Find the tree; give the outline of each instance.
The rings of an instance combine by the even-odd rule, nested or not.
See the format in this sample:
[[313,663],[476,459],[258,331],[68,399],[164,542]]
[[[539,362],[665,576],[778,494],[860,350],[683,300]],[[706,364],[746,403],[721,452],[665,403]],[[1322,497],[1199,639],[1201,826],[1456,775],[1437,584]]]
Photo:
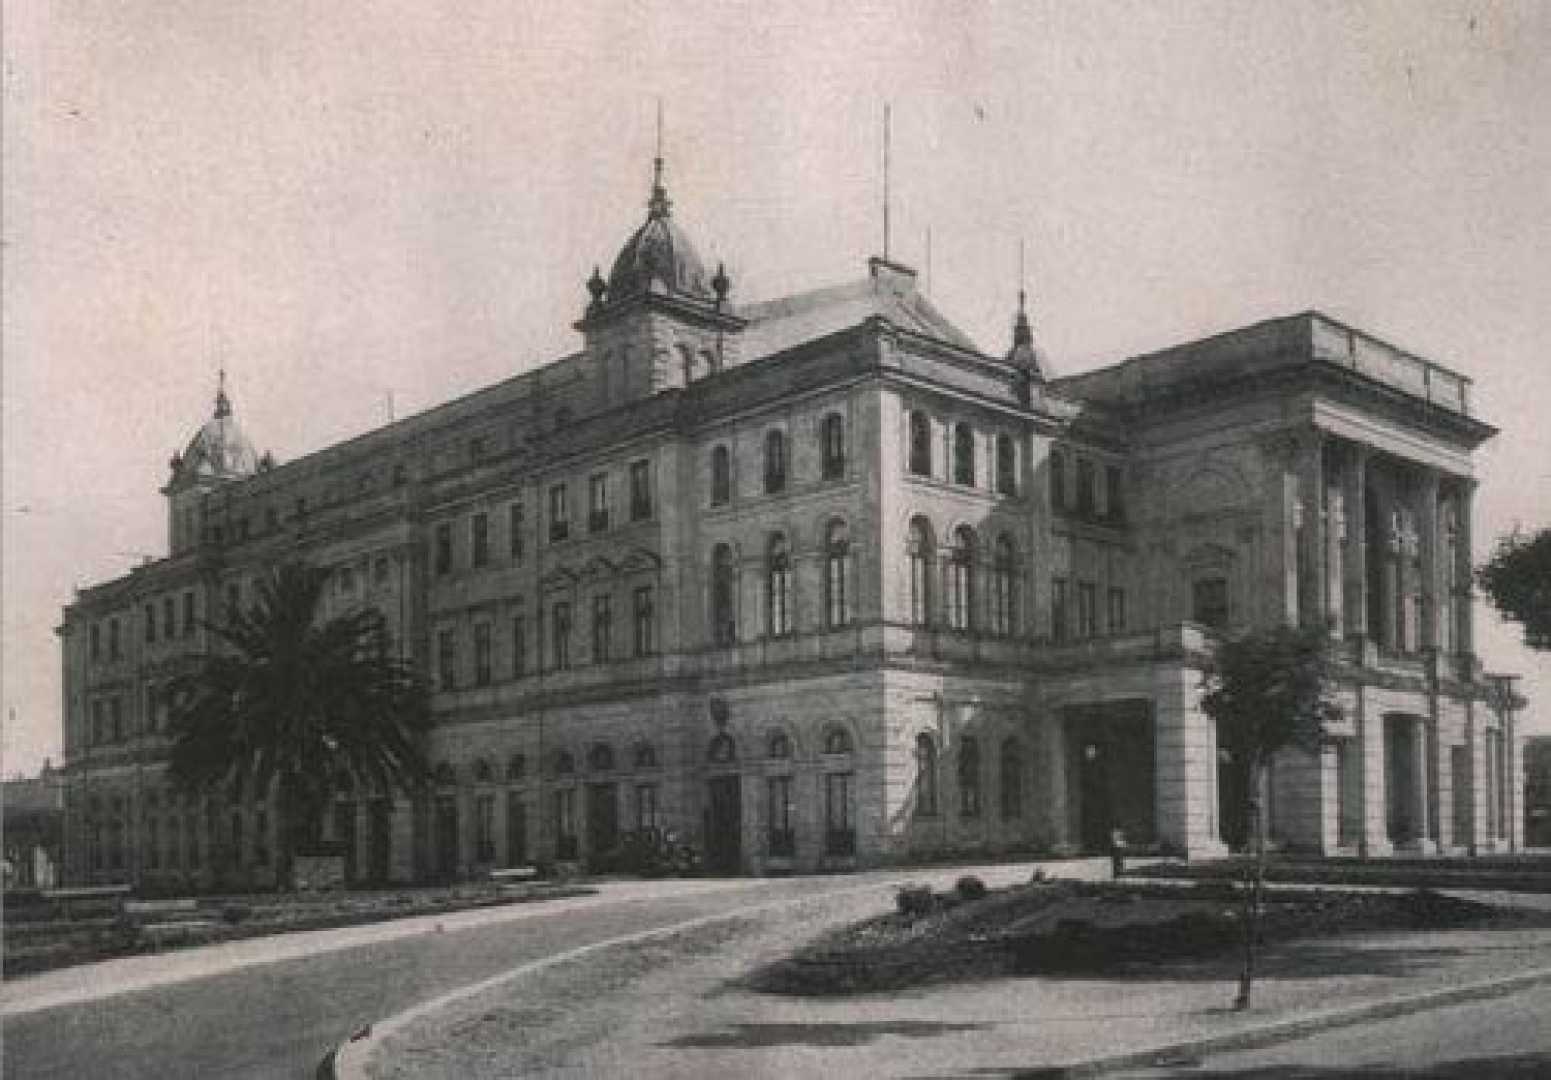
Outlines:
[[170,780],[190,794],[220,787],[276,796],[280,881],[289,883],[296,846],[312,837],[332,796],[343,783],[358,783],[381,792],[417,790],[430,775],[424,740],[430,724],[429,689],[410,663],[390,654],[387,630],[380,612],[366,607],[323,620],[319,610],[329,572],[291,561],[260,582],[251,608],[229,612],[225,624],[206,623],[219,642],[198,670],[172,683]]
[[1246,816],[1252,826],[1253,859],[1247,866],[1244,927],[1244,956],[1235,1008],[1244,1010],[1250,1006],[1261,900],[1265,875],[1265,843],[1264,794],[1273,757],[1284,748],[1301,748],[1317,754],[1326,722],[1336,713],[1324,629],[1276,627],[1221,641],[1203,674],[1202,710],[1216,722],[1219,746],[1231,753],[1234,763],[1246,771]]
[[1499,541],[1491,560],[1477,570],[1477,579],[1494,608],[1506,619],[1519,623],[1523,630],[1525,644],[1534,650],[1551,651],[1551,528],[1544,528],[1530,537],[1518,528]]

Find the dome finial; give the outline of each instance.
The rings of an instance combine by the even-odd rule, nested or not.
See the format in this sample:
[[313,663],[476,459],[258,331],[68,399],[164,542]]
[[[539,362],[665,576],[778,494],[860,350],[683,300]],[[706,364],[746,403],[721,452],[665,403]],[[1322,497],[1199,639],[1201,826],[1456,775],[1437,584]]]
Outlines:
[[668,198],[663,182],[664,159],[662,146],[663,142],[663,108],[660,96],[657,100],[656,150],[654,160],[654,178],[651,196],[648,204],[649,218],[663,218],[669,216],[671,209],[671,202]]
[[225,386],[226,379],[224,365],[218,370],[218,389],[216,397],[214,416],[218,419],[229,417],[232,410]]

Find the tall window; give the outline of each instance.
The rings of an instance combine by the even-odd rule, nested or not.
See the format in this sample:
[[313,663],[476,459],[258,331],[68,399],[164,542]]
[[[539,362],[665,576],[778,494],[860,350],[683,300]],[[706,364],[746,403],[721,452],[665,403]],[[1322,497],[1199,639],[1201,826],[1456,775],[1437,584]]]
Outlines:
[[438,673],[440,690],[449,691],[456,689],[456,638],[454,629],[448,628],[438,632]]
[[557,788],[553,793],[554,816],[556,840],[556,857],[563,860],[574,859],[578,852],[576,801],[576,790],[572,787]]
[[514,678],[520,678],[526,675],[527,645],[527,621],[520,600],[512,619],[512,673]]
[[957,630],[972,630],[974,622],[973,614],[974,592],[973,586],[975,537],[969,526],[961,526],[954,534],[954,544],[949,566],[948,597],[948,620],[951,627]]
[[475,861],[483,863],[495,862],[494,824],[495,816],[495,798],[493,793],[485,792],[477,795],[475,799]]
[[523,561],[525,550],[525,518],[523,504],[519,502],[511,503],[508,510],[508,532],[509,556],[512,564],[519,565]]
[[551,485],[549,492],[549,539],[553,543],[565,540],[569,534],[569,503],[565,483]]
[[474,650],[475,684],[479,686],[488,686],[492,678],[492,663],[491,630],[490,624],[481,622],[474,626]]
[[910,523],[908,548],[910,579],[910,622],[917,627],[929,625],[931,615],[930,602],[931,566],[936,552],[929,524],[922,518],[915,518]]
[[552,604],[551,615],[552,664],[554,670],[568,670],[570,666],[569,648],[572,629],[571,606],[569,602],[559,601]]
[[711,506],[724,506],[730,502],[731,492],[731,471],[730,452],[726,446],[718,445],[713,449],[711,457]]
[[109,621],[108,651],[110,660],[116,661],[122,658],[122,646],[120,633],[121,627],[118,619],[114,618]]
[[659,817],[659,787],[655,782],[638,783],[635,788],[636,796],[636,830],[645,833],[657,829]]
[[714,549],[712,561],[712,617],[713,639],[717,645],[730,645],[736,641],[735,601],[735,570],[731,549],[723,543]]
[[765,443],[765,491],[769,494],[775,494],[784,491],[787,478],[787,465],[786,442],[784,433],[779,430],[772,430],[767,433]]
[[445,522],[436,525],[434,533],[434,570],[437,575],[445,575],[451,573],[453,557],[452,552],[453,540],[451,523]]
[[156,611],[153,603],[147,603],[144,607],[144,641],[149,644],[154,644],[156,640]]
[[1093,516],[1096,512],[1096,477],[1094,463],[1086,457],[1078,457],[1076,467],[1077,482],[1076,489],[1078,514],[1085,516]]
[[649,519],[653,514],[653,501],[650,478],[650,461],[642,459],[631,463],[629,469],[630,503],[631,521],[639,521]]
[[767,802],[769,855],[777,857],[789,857],[795,854],[795,802],[793,792],[793,777],[789,774],[768,776],[767,781]]
[[1064,451],[1052,448],[1049,453],[1048,460],[1049,486],[1051,507],[1053,511],[1064,510],[1068,505],[1066,474],[1066,456]]
[[916,813],[921,816],[935,816],[938,812],[937,757],[937,746],[931,735],[924,733],[918,736],[916,742]]
[[956,484],[973,486],[975,482],[974,441],[973,433],[969,425],[965,423],[955,425],[953,439],[953,479]]
[[848,530],[844,522],[834,521],[828,527],[826,538],[825,571],[826,609],[827,625],[831,628],[843,627],[850,622],[850,599],[849,576],[850,551]]
[[1016,552],[1010,537],[1003,535],[998,538],[993,563],[992,594],[992,631],[998,636],[1008,636],[1016,632]]
[[1118,635],[1126,632],[1126,598],[1124,588],[1113,586],[1108,589],[1108,632],[1112,635]]
[[980,757],[977,738],[962,735],[959,744],[958,778],[959,810],[962,817],[978,817],[981,811]]
[[1066,642],[1068,635],[1068,581],[1063,578],[1053,578],[1052,583],[1051,612],[1051,640],[1058,644]]
[[769,542],[767,566],[767,631],[771,637],[783,636],[791,632],[791,562],[788,542],[782,534],[776,534]]
[[1208,627],[1219,630],[1227,628],[1229,612],[1227,580],[1222,577],[1210,577],[1194,581],[1192,588],[1192,619]]
[[527,861],[527,832],[526,809],[521,791],[508,791],[506,795],[506,843],[508,864],[514,866],[524,865]]
[[1107,513],[1109,518],[1116,521],[1125,520],[1125,496],[1122,469],[1117,465],[1107,465],[1105,471],[1105,481],[1107,501]]
[[916,476],[932,476],[932,453],[930,421],[926,415],[919,411],[912,411],[909,416],[909,471]]
[[1000,758],[1000,807],[1002,819],[1016,819],[1022,817],[1022,793],[1023,771],[1021,744],[1016,737],[1008,737],[1002,742]]
[[854,797],[854,774],[849,772],[825,773],[825,813],[826,825],[825,848],[826,854],[836,856],[849,856],[855,853]]
[[1095,582],[1078,582],[1078,636],[1084,640],[1097,636],[1097,611],[1096,602],[1097,592]]
[[825,480],[833,480],[843,478],[846,466],[845,453],[844,424],[842,417],[837,413],[832,413],[825,416],[821,424],[822,475]]
[[489,518],[487,513],[481,512],[473,515],[471,519],[471,565],[475,568],[482,568],[489,565]]
[[996,439],[996,491],[1004,495],[1015,495],[1017,488],[1016,465],[1016,450],[1012,437],[1006,434],[999,434]]
[[607,592],[593,596],[592,647],[594,664],[608,661],[611,655],[612,620],[611,597]]
[[636,587],[633,592],[633,643],[634,655],[639,657],[651,655],[654,650],[655,616],[652,585]]
[[123,742],[125,738],[125,731],[122,698],[115,696],[109,700],[109,710],[112,733],[112,738],[115,743]]
[[89,638],[90,640],[90,658],[94,661],[100,660],[102,655],[102,641],[101,626],[98,624],[93,624],[90,628]]
[[176,635],[176,609],[173,597],[168,596],[163,599],[162,611],[163,637],[170,641]]
[[1442,596],[1442,616],[1439,621],[1440,647],[1445,654],[1457,651],[1460,593],[1460,534],[1457,508],[1451,499],[1444,509],[1444,538],[1442,558],[1443,562],[1444,586]]
[[607,530],[609,523],[609,512],[607,474],[598,472],[589,478],[589,505],[588,524],[589,532],[595,533]]

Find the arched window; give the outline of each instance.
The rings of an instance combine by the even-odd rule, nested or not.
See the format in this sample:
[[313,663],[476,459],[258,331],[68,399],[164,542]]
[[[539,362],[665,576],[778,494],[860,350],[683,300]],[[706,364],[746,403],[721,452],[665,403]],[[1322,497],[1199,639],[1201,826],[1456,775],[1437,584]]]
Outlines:
[[524,755],[520,753],[514,753],[509,757],[506,767],[506,779],[510,782],[520,781],[524,778],[526,769],[526,760]]
[[[446,787],[456,785],[456,774],[454,768],[450,763],[443,761],[436,765],[433,775],[436,785]],[[240,792],[233,796],[233,802],[240,801]]]
[[791,633],[791,561],[788,543],[783,534],[775,534],[769,541],[767,564],[767,631],[773,638]]
[[1000,804],[1001,816],[1005,819],[1016,819],[1022,817],[1023,762],[1021,744],[1016,737],[1008,737],[1002,742],[1000,757]]
[[785,490],[787,476],[787,459],[785,435],[782,431],[773,429],[767,433],[765,444],[765,491],[769,494],[776,494]]
[[634,757],[634,764],[637,769],[649,769],[658,767],[658,759],[654,747],[649,743],[642,742],[636,746]]
[[1016,633],[1016,569],[1017,565],[1016,552],[1010,537],[1003,535],[997,539],[993,567],[992,594],[992,632],[998,636],[1009,636]]
[[953,478],[955,483],[963,485],[973,486],[975,482],[974,439],[970,426],[965,423],[959,423],[954,427],[953,446]]
[[555,775],[562,776],[574,774],[575,770],[575,758],[569,751],[561,750],[556,752],[553,761],[553,770]]
[[826,616],[829,628],[837,628],[847,625],[851,620],[849,574],[850,550],[848,529],[844,522],[834,521],[828,527],[826,537],[825,566]]
[[998,493],[1006,495],[1016,495],[1017,486],[1015,446],[1012,437],[1006,434],[998,434],[996,441],[996,489]]
[[970,736],[962,736],[959,741],[958,780],[959,808],[961,817],[978,817],[981,811],[981,774],[978,740]]
[[916,476],[932,476],[932,453],[930,421],[924,413],[914,410],[909,416],[909,471]]
[[918,736],[916,742],[916,814],[922,816],[935,816],[938,812],[937,766],[937,746],[931,735],[924,733]]
[[731,549],[723,543],[714,549],[712,561],[712,621],[713,639],[717,645],[726,646],[736,641],[735,598],[735,570]]
[[494,781],[494,771],[489,761],[482,757],[475,760],[473,768],[475,783],[487,784]]
[[595,772],[603,772],[612,771],[615,766],[615,760],[613,752],[610,746],[604,743],[597,743],[592,746],[588,753],[588,768]]
[[716,764],[729,764],[736,761],[736,747],[732,736],[725,732],[720,732],[711,739],[707,754],[709,762]]
[[772,759],[784,760],[792,757],[792,746],[789,736],[783,731],[777,730],[770,733],[767,746],[767,756]]
[[827,480],[842,479],[845,473],[845,456],[844,425],[842,417],[837,413],[830,413],[824,417],[821,428],[822,460],[822,477]]
[[824,754],[850,754],[853,750],[853,744],[850,734],[843,728],[837,726],[829,728],[825,735],[824,744]]
[[929,522],[918,516],[911,521],[909,530],[910,608],[911,625],[924,626],[929,625],[931,613],[930,598],[931,566],[936,553]]
[[973,531],[967,526],[961,526],[954,532],[954,543],[948,570],[948,624],[955,630],[968,631],[974,628],[973,608],[974,600],[973,580],[975,539]]
[[722,506],[730,503],[731,487],[731,472],[730,453],[726,446],[719,445],[713,449],[711,459],[711,506]]

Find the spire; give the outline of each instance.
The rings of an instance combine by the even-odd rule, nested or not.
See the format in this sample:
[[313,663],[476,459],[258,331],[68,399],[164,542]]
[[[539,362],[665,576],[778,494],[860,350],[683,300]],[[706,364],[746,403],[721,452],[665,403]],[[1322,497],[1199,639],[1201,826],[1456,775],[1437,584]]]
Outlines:
[[1033,341],[1031,328],[1026,309],[1026,291],[1020,287],[1018,294],[1018,309],[1014,324],[1013,337],[1014,348],[1021,346],[1031,346]]
[[214,417],[218,419],[229,417],[232,411],[229,399],[226,392],[225,385],[226,378],[224,366],[219,369],[218,380],[218,389],[216,397]]
[[1027,308],[1027,291],[1025,285],[1024,256],[1024,245],[1020,239],[1019,250],[1019,275],[1018,306],[1013,326],[1013,341],[1007,359],[1029,376],[1037,380],[1049,379],[1051,375],[1048,358],[1035,344]]
[[654,159],[654,178],[651,197],[648,204],[649,218],[664,218],[670,215],[671,202],[668,198],[663,182],[663,171],[664,163],[662,146],[663,140],[663,114],[661,98],[657,103],[656,153]]

